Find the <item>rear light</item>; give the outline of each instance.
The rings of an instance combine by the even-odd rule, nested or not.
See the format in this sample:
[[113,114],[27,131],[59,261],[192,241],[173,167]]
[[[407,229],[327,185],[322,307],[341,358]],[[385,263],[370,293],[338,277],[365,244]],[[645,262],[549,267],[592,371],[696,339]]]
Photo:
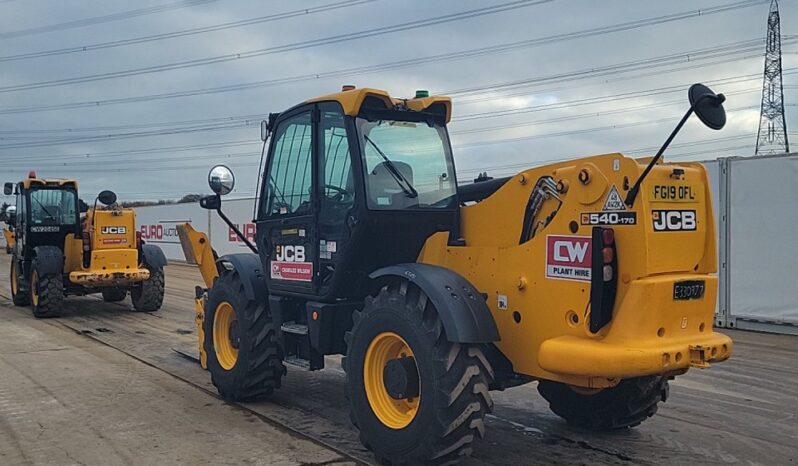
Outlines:
[[610,247],[605,247],[601,249],[602,253],[603,263],[606,264],[611,264],[614,258],[614,252],[612,248]]
[[590,319],[590,330],[595,333],[605,326],[612,318],[612,312],[614,307],[617,289],[617,252],[613,228],[594,227],[592,233],[591,282],[590,304],[591,308]]
[[614,243],[614,230],[610,228],[605,228],[604,230],[603,228],[601,235],[604,245],[610,245]]

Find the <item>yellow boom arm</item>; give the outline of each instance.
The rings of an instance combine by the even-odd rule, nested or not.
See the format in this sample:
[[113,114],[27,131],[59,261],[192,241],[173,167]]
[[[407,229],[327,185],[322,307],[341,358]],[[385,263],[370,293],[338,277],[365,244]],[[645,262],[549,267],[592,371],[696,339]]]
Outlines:
[[213,250],[206,234],[195,230],[188,222],[177,226],[178,235],[182,246],[187,263],[197,265],[207,288],[212,287],[214,281],[218,276],[218,271],[216,267],[216,262],[217,254]]
[[[211,287],[219,274],[216,265],[217,254],[212,248],[206,234],[195,230],[188,222],[177,226],[178,235],[182,246],[187,263],[197,265],[207,288]],[[203,368],[207,370],[207,357],[204,348],[204,307],[207,293],[198,293],[195,299],[195,321],[198,333],[198,346],[200,363]]]

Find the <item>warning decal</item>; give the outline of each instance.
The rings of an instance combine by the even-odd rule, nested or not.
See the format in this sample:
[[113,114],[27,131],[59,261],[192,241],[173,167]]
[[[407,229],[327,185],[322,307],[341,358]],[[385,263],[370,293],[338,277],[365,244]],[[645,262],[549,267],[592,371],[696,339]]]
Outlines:
[[303,281],[308,282],[312,280],[313,272],[313,262],[297,262],[271,261],[271,278],[281,280]]
[[591,281],[592,237],[548,235],[547,243],[546,276],[550,278],[583,281]]
[[615,185],[613,185],[607,197],[603,206],[603,211],[621,211],[626,210],[626,206],[617,189]]

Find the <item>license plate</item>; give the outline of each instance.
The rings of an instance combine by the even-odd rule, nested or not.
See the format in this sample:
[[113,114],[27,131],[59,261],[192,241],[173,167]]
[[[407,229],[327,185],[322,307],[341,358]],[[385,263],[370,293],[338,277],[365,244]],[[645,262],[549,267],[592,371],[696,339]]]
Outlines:
[[695,300],[703,298],[705,291],[705,280],[687,280],[687,281],[674,282],[673,295],[673,300]]
[[697,186],[688,184],[663,182],[655,184],[651,186],[649,197],[650,202],[686,203],[696,203],[701,201],[701,193]]

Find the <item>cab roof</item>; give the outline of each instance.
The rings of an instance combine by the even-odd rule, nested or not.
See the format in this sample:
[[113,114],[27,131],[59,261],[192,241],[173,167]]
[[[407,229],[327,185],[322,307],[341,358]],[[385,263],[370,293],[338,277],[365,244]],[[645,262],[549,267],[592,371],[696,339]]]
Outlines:
[[451,120],[451,98],[444,96],[417,97],[404,99],[391,97],[387,91],[371,88],[355,88],[321,96],[307,100],[306,103],[329,101],[336,101],[342,106],[344,113],[349,116],[357,116],[365,104],[371,107],[390,109],[395,109],[399,108],[412,111],[437,113],[444,116],[446,124]]
[[61,187],[77,189],[78,185],[76,180],[72,179],[47,179],[30,177],[21,181],[20,183],[23,189],[30,189],[33,187]]

